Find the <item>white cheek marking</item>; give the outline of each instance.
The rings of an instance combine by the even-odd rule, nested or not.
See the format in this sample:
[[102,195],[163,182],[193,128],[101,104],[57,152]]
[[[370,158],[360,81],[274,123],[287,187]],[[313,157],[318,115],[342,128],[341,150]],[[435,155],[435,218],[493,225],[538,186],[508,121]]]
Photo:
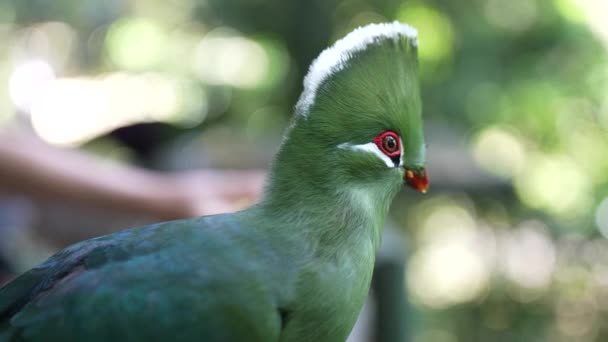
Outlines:
[[399,136],[400,146],[400,161],[399,165],[401,168],[404,164],[404,149],[402,140]]
[[387,167],[392,168],[395,166],[391,159],[382,152],[375,143],[371,142],[370,143],[354,145],[355,144],[345,143],[338,145],[339,148],[365,151],[374,154],[382,160],[383,160]]

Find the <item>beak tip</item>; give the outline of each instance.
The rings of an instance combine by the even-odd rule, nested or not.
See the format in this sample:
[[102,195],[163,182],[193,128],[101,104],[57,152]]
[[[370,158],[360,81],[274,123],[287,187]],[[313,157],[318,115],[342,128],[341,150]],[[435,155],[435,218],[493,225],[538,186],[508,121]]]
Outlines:
[[405,182],[410,186],[423,194],[426,194],[428,190],[428,184],[429,184],[427,172],[423,169],[420,171],[415,172],[411,170],[406,169],[404,177]]

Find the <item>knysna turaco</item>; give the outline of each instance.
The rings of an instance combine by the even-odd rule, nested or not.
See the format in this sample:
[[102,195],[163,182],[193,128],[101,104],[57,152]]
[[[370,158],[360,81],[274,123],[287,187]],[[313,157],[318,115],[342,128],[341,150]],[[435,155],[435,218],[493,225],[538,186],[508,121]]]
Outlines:
[[392,199],[405,183],[422,192],[426,191],[427,183],[417,68],[417,31],[406,24],[395,23],[369,25],[355,30],[326,50],[314,61],[304,81],[304,91],[295,108],[295,115],[273,164],[263,198],[258,204],[241,212],[161,223],[124,231],[82,242],[67,248],[0,289],[0,341],[344,341],[352,328],[367,294],[384,220]]

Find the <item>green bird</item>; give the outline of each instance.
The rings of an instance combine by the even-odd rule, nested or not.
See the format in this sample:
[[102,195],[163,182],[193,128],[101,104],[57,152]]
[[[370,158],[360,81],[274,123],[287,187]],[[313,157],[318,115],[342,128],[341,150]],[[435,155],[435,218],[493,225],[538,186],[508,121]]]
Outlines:
[[78,243],[63,250],[0,289],[0,341],[345,341],[353,326],[367,295],[384,220],[392,200],[405,183],[424,193],[428,184],[425,168],[425,152],[417,71],[417,37],[415,28],[395,22],[358,28],[321,53],[311,66],[292,121],[273,163],[262,199],[252,207],[239,212],[160,223],[119,232]]

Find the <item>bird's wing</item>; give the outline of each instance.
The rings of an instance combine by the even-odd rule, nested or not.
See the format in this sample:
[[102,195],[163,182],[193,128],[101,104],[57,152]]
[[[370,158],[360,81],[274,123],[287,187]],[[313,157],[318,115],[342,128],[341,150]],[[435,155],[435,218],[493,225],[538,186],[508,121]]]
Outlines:
[[113,242],[109,241],[98,241],[92,240],[74,245],[53,256],[42,264],[26,272],[0,289],[0,322],[7,320],[24,307],[29,301],[37,296],[41,293],[53,287],[56,283],[69,276],[78,269],[83,267],[83,263],[90,254],[95,251],[100,251],[107,248],[111,248]]
[[252,260],[251,249],[243,245],[244,239],[230,219],[217,219],[166,223],[123,232],[83,242],[68,248],[13,281],[0,290],[0,342],[16,340],[50,341],[69,340],[105,341],[113,339],[124,340],[191,340],[194,335],[209,337],[205,340],[274,340],[280,331],[280,314],[265,274]]
[[0,342],[7,341],[13,341],[9,338],[15,333],[15,329],[10,326],[10,319],[24,308],[30,302],[46,291],[52,288],[58,283],[76,273],[84,268],[84,263],[87,257],[96,251],[100,251],[112,247],[111,241],[100,241],[92,240],[74,245],[49,258],[46,262],[26,272],[0,289]]

